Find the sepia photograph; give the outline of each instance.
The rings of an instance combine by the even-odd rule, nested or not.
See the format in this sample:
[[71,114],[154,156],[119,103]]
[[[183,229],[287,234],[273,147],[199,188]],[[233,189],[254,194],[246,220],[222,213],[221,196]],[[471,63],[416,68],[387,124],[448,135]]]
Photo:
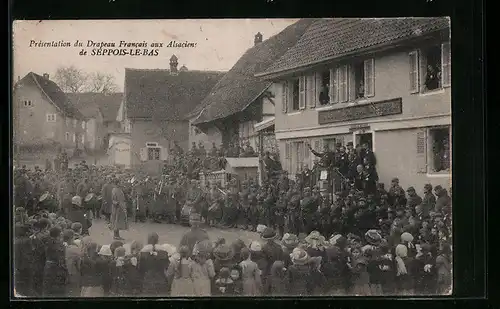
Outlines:
[[420,296],[451,295],[453,290],[452,189],[451,38],[450,17],[400,18],[217,19],[151,20],[17,20],[13,22],[12,83],[12,196],[13,222],[12,287],[14,297],[36,299],[118,297],[132,298],[366,296]]

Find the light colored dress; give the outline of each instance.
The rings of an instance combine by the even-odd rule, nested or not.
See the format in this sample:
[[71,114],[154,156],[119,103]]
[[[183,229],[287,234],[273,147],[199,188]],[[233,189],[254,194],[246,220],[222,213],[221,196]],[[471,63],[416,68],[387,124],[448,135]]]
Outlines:
[[243,293],[242,295],[247,296],[261,296],[261,272],[258,267],[257,263],[250,260],[243,260],[240,264],[242,271]]
[[207,260],[203,265],[194,261],[191,265],[191,277],[193,281],[194,295],[197,296],[211,296],[211,279],[215,276],[215,272],[214,267],[212,260]]
[[[193,279],[191,277],[192,267],[193,261],[190,259],[184,259],[183,257],[182,261],[178,260],[174,260],[169,266],[167,270],[167,278],[173,278],[170,295],[176,297],[191,296],[195,296]],[[179,269],[179,263],[181,264]]]

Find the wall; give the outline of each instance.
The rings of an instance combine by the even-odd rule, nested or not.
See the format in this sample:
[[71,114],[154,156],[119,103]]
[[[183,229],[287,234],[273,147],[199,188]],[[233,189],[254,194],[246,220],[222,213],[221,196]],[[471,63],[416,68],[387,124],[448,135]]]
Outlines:
[[[351,121],[350,124],[359,124],[368,123],[381,120],[387,121],[394,120],[404,120],[419,119],[427,117],[450,116],[451,112],[451,90],[449,87],[437,92],[426,94],[411,94],[409,90],[410,89],[409,70],[409,58],[408,54],[412,49],[395,52],[391,52],[376,56],[374,61],[375,81],[375,95],[367,100],[358,102],[357,104],[362,104],[401,97],[403,102],[403,110],[402,114],[370,118],[361,120]],[[341,133],[347,133],[345,130],[335,129],[343,124],[327,124],[320,126],[318,122],[318,111],[345,107],[354,105],[357,103],[338,103],[327,107],[319,106],[312,108],[308,106],[303,110],[296,112],[284,114],[282,108],[282,89],[279,89],[276,98],[277,107],[276,112],[276,130],[279,140],[281,135],[288,137],[292,137],[298,135],[300,130],[309,130],[307,135],[320,135],[325,134],[325,129],[330,128],[331,130],[330,134]]]
[[[146,146],[146,142],[155,142],[168,151],[175,140],[185,150],[187,150],[189,139],[189,134],[188,129],[189,125],[187,121],[182,121],[156,122],[145,120],[133,120],[131,124],[131,150],[132,166],[142,165],[140,159],[140,149]],[[154,163],[148,164],[146,161],[146,165],[150,165]]]
[[[206,132],[198,131],[198,133],[195,132],[195,127],[190,125],[189,128],[189,149],[194,141],[198,145],[201,141],[207,151],[212,149],[212,143],[215,143],[217,148],[221,147],[222,141],[222,136],[220,131],[214,126],[209,127]],[[194,118],[189,121],[191,122],[194,121]]]
[[[64,119],[54,105],[48,102],[44,95],[36,87],[23,85],[16,90],[13,99],[13,116],[15,125],[14,130],[14,140],[21,145],[35,144],[43,141],[54,140],[65,144],[64,135],[65,130],[64,125]],[[46,113],[56,114],[56,122],[52,123],[46,121]],[[32,101],[33,107],[24,107],[24,100]]]

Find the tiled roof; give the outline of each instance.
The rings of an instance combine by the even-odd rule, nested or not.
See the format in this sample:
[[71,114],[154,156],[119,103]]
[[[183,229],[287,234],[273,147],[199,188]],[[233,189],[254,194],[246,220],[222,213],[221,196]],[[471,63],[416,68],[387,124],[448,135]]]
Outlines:
[[103,117],[103,121],[116,121],[118,111],[123,98],[123,93],[111,93],[107,94],[103,93],[90,93],[67,93],[67,95],[74,107],[78,108],[86,118],[95,118],[100,111]]
[[358,18],[344,18],[322,19],[318,20],[310,26],[294,47],[288,50],[282,57],[261,73],[256,73],[257,77],[299,68],[336,58],[359,50],[418,37],[424,34],[449,28],[450,24],[449,19],[445,17],[421,18],[406,18],[380,18],[376,19]]
[[164,120],[183,120],[185,115],[196,107],[210,91],[223,75],[223,72],[205,71],[186,71],[173,74],[168,70],[159,69],[153,70],[127,68],[125,71],[125,93],[124,100],[129,118],[154,118]]
[[250,48],[245,53],[218,83],[197,109],[189,115],[202,112],[194,122],[196,124],[205,123],[224,118],[242,111],[270,86],[270,82],[255,77],[255,73],[265,70],[269,66],[286,52],[290,48],[296,44],[299,39],[306,30],[314,21],[314,19],[303,19],[289,26],[279,33],[260,43]]
[[40,89],[43,94],[48,98],[48,101],[55,105],[56,108],[63,114],[68,117],[79,119],[83,119],[84,117],[79,110],[74,107],[70,102],[68,98],[64,92],[60,88],[57,84],[49,79],[35,73],[30,72],[17,83],[17,85],[27,84],[28,85],[32,85]]

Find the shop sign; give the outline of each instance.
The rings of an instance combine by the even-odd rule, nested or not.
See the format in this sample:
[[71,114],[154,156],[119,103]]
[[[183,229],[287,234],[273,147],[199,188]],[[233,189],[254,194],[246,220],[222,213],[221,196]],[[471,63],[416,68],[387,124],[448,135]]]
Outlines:
[[399,114],[402,114],[402,98],[397,98],[395,99],[387,100],[358,105],[335,109],[331,110],[321,111],[318,113],[319,119],[319,124],[325,124],[342,122],[376,117]]

